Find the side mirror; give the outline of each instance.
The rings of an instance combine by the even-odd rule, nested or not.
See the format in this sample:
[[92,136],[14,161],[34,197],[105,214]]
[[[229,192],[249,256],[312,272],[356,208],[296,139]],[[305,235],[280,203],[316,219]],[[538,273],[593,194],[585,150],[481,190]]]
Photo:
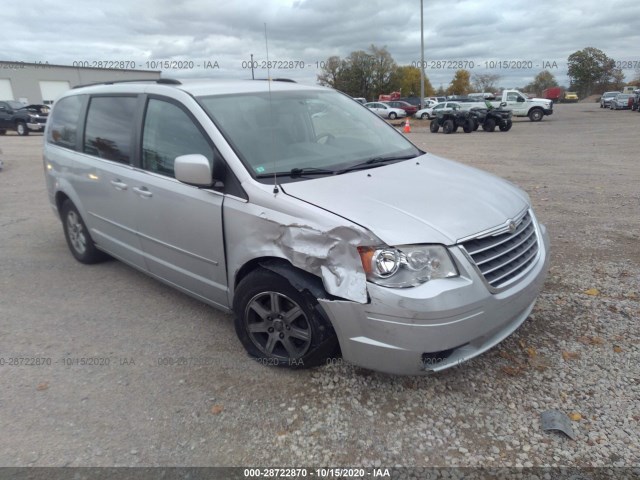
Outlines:
[[203,154],[189,154],[176,157],[174,165],[175,178],[180,182],[200,187],[211,187],[213,184],[212,169],[208,159]]

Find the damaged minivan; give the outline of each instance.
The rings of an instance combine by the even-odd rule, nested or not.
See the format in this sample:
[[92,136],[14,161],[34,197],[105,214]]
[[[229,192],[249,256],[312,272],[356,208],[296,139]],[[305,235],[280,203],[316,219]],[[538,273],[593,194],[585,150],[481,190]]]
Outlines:
[[349,97],[331,89],[279,81],[186,81],[164,80],[112,83],[74,88],[55,101],[45,132],[44,165],[50,203],[60,219],[71,254],[81,263],[94,263],[112,256],[212,306],[234,314],[237,336],[250,355],[263,363],[296,368],[321,365],[341,354],[343,359],[361,367],[396,374],[423,374],[448,368],[481,354],[514,332],[530,314],[548,271],[549,245],[547,231],[537,220],[527,195],[513,184],[476,169],[422,151],[389,124]]

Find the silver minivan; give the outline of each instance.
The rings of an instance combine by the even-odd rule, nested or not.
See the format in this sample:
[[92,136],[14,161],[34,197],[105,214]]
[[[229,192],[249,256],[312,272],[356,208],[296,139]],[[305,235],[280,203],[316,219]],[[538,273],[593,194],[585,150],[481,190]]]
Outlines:
[[338,356],[358,366],[396,374],[422,374],[448,368],[483,353],[516,330],[530,314],[548,270],[549,244],[545,227],[538,223],[526,194],[510,183],[485,172],[423,152],[381,118],[347,96],[331,89],[276,81],[181,81],[163,79],[87,86],[70,90],[56,101],[46,127],[44,165],[50,203],[60,219],[70,251],[78,261],[91,264],[112,256],[210,305],[235,314],[235,328],[241,342],[251,356],[267,364],[297,368],[324,364]]

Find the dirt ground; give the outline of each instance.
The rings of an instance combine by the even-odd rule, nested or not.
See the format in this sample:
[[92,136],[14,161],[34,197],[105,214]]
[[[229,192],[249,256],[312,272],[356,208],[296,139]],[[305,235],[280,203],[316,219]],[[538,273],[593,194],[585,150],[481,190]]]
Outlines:
[[[551,273],[531,319],[512,337],[474,361],[438,375],[418,378],[390,377],[339,364],[308,371],[286,371],[261,366],[248,359],[236,337],[230,318],[114,260],[94,266],[79,265],[68,252],[59,220],[52,213],[45,194],[40,133],[20,138],[14,132],[0,137],[3,165],[0,177],[0,466],[206,466],[211,465],[346,466],[523,466],[638,466],[640,455],[640,381],[638,377],[640,298],[640,159],[638,140],[640,113],[604,110],[596,104],[557,104],[554,114],[537,123],[517,118],[510,132],[430,134],[427,121],[412,121],[411,140],[424,150],[492,172],[517,184],[530,194],[537,217],[551,232]],[[538,414],[552,407],[573,415],[577,441],[541,431]],[[43,365],[26,365],[15,358],[40,358]]]

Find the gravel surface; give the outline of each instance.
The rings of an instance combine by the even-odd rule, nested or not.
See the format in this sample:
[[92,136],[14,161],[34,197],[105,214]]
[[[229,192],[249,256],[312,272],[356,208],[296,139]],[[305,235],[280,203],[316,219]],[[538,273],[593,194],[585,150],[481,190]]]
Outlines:
[[[555,114],[536,124],[519,118],[510,132],[430,134],[427,122],[414,121],[409,138],[426,150],[499,174],[529,191],[538,219],[549,228],[553,247],[550,275],[531,317],[516,333],[490,352],[451,370],[424,377],[394,377],[363,370],[340,362],[309,371],[285,371],[262,366],[248,359],[236,337],[230,318],[115,261],[93,266],[82,266],[69,255],[60,225],[47,204],[42,170],[41,135],[0,137],[4,168],[0,173],[0,354],[5,364],[0,366],[0,466],[207,466],[211,465],[310,466],[456,466],[515,467],[548,466],[640,466],[640,167],[637,137],[640,116],[635,112],[602,110],[595,104],[557,105]],[[576,440],[540,429],[540,413],[553,408],[571,416]],[[51,358],[51,365],[9,365],[10,358]],[[89,357],[93,365],[76,364]]]

